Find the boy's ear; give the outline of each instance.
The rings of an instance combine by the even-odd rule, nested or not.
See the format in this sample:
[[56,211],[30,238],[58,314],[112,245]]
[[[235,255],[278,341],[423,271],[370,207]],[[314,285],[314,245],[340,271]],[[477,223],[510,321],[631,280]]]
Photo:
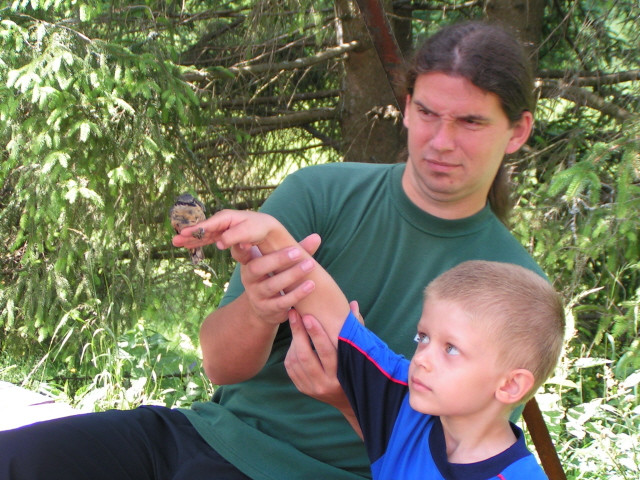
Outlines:
[[533,386],[535,381],[533,373],[526,369],[516,369],[511,371],[505,376],[503,381],[498,387],[495,394],[497,400],[504,404],[508,404],[509,405],[518,403],[525,396],[529,393]]

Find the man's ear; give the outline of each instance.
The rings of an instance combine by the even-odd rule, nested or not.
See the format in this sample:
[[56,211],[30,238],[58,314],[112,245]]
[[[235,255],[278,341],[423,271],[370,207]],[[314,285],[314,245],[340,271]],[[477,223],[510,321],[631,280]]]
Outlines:
[[408,117],[410,113],[409,111],[411,102],[411,96],[412,95],[408,94],[406,96],[404,110],[403,120],[403,124],[407,129],[409,122]]
[[533,115],[528,111],[524,111],[520,119],[516,121],[513,127],[513,132],[505,150],[506,154],[514,153],[524,145],[530,136],[533,126]]
[[535,383],[535,379],[533,373],[526,369],[516,369],[509,372],[497,389],[495,394],[497,400],[504,404],[508,404],[509,405],[518,403],[529,393]]

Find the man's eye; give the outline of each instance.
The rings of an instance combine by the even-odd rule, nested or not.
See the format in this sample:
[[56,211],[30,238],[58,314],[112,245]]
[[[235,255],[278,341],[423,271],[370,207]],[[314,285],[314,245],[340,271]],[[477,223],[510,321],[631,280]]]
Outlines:
[[435,118],[436,116],[434,113],[429,110],[423,109],[419,109],[419,112],[422,117],[432,119],[430,118]]
[[430,340],[428,335],[424,333],[417,333],[415,337],[414,336],[414,341],[419,344],[428,344]]
[[459,351],[455,346],[449,344],[448,346],[447,344],[446,350],[447,354],[452,355],[459,355],[460,352]]
[[482,128],[485,124],[485,123],[479,120],[471,118],[467,119],[463,119],[462,122],[464,126],[468,129],[475,130]]

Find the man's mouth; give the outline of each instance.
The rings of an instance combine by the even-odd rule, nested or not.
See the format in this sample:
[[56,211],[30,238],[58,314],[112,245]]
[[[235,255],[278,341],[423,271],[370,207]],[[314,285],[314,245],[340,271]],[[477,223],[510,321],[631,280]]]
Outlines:
[[458,165],[437,160],[431,159],[424,159],[428,165],[433,171],[440,172],[448,172],[458,167]]

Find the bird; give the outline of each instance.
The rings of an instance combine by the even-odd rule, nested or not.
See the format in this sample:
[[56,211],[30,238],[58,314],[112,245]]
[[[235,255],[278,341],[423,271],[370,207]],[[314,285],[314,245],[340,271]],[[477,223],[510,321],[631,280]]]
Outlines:
[[[194,225],[206,219],[205,208],[202,202],[201,202],[188,193],[183,193],[177,197],[176,201],[169,211],[169,215],[172,226],[179,235],[183,228]],[[202,248],[190,249],[192,263],[195,265],[205,258]],[[201,239],[205,232],[201,227],[192,234],[196,238]]]

